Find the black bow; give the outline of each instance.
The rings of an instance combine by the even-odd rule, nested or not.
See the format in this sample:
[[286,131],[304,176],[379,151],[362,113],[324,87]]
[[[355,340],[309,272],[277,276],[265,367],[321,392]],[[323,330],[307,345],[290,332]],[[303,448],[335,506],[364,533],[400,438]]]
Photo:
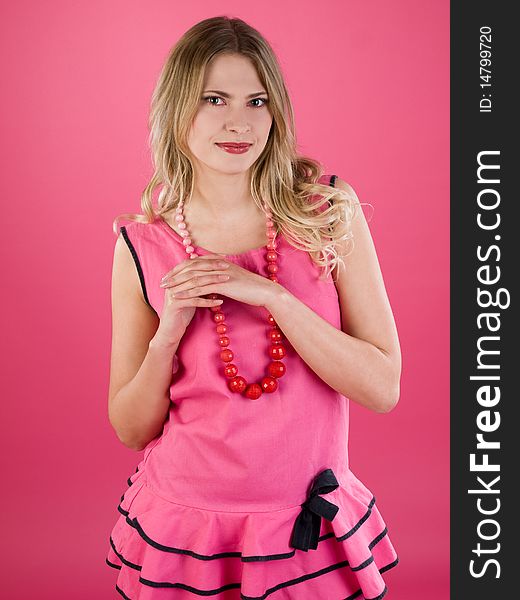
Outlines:
[[338,488],[339,484],[331,468],[321,472],[314,480],[308,499],[302,504],[302,510],[296,520],[290,544],[293,547],[306,551],[310,548],[315,549],[317,548],[321,524],[321,516],[332,522],[339,509],[339,507],[318,495],[329,493]]

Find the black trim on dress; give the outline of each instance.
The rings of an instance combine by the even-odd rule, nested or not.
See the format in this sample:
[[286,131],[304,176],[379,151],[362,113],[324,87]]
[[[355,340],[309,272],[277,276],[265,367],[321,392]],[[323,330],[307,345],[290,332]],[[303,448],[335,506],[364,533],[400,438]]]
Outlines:
[[145,301],[155,313],[155,310],[149,301],[146,289],[144,274],[136,251],[131,241],[130,240],[125,226],[121,226],[120,231],[130,251],[137,269],[138,274],[143,294]]
[[[137,516],[132,519],[127,515],[130,514],[118,505],[117,509],[126,519],[127,524],[137,531],[144,541],[151,546],[162,551],[188,555],[199,560],[203,560],[208,561],[223,558],[240,557],[242,562],[256,562],[285,559],[293,557],[296,553],[296,549],[288,553],[256,556],[243,556],[241,552],[235,551],[225,552],[208,555],[200,554],[190,550],[163,545],[150,538],[143,529],[138,521]],[[349,531],[340,537],[336,537],[336,542],[341,542],[353,535],[369,517],[375,502],[375,496],[373,496],[367,508],[367,512],[363,516]],[[388,533],[386,528],[370,543],[369,550]],[[331,537],[335,537],[334,532],[330,532],[319,537],[318,541],[320,542]],[[359,565],[352,570],[360,569]],[[112,539],[110,538],[111,545],[113,545]]]
[[[341,561],[312,573],[280,583],[269,589],[260,597],[251,597],[240,594],[241,600],[264,600],[271,594],[280,589],[300,583],[306,580],[315,578],[319,576],[340,568],[350,566],[348,561]],[[219,588],[211,590],[200,590],[191,586],[182,583],[156,582],[145,579],[140,576],[139,582],[150,587],[159,588],[180,588],[201,596],[206,596],[215,595],[229,589],[240,589],[241,583],[233,583],[227,584]],[[124,558],[115,548],[111,539],[111,544],[114,551],[123,564],[138,571],[142,571],[142,566],[134,564]],[[378,569],[381,574],[396,566],[399,562],[398,556],[394,561]],[[353,600],[362,596],[362,590],[360,589],[343,600]],[[388,592],[386,585],[384,589],[377,597],[365,600],[381,600]],[[371,547],[384,536],[380,533],[370,544]],[[106,559],[107,565],[120,570],[121,566],[115,565]],[[116,590],[122,595],[125,593],[116,586]],[[359,567],[351,568],[352,571],[359,570]],[[368,565],[373,560],[372,556],[372,560],[366,561]]]
[[[335,183],[337,178],[337,175],[332,174],[330,177],[329,185],[332,187],[335,187]],[[333,204],[332,200],[330,199],[328,199],[329,206],[332,206]],[[332,232],[332,227],[329,227],[329,231]]]

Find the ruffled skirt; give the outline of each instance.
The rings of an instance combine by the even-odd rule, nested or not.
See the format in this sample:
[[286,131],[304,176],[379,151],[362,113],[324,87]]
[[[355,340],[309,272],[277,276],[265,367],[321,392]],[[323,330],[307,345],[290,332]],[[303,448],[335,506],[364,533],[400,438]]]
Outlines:
[[129,485],[117,507],[120,515],[110,535],[106,564],[118,570],[116,589],[122,597],[134,600],[194,600],[204,597],[221,600],[381,600],[388,590],[381,574],[398,564],[398,558],[372,494],[349,470],[340,486],[330,468],[317,475],[305,504],[266,512],[221,512],[183,505],[164,498],[147,483],[145,470],[139,468],[128,480]]

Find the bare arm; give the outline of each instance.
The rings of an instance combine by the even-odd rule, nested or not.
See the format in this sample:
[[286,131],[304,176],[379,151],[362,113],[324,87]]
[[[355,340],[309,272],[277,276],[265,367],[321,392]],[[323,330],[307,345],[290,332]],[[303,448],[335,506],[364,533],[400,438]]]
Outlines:
[[108,410],[110,422],[121,442],[130,449],[141,450],[153,439],[161,433],[166,419],[170,403],[169,389],[172,376],[173,358],[179,344],[163,345],[153,338],[159,324],[158,315],[145,303],[135,263],[126,243],[121,234],[115,244],[112,278],[112,342]]
[[[397,331],[371,235],[363,213],[360,207],[352,225],[354,240],[354,249],[345,259],[346,269],[340,269],[336,285],[341,308],[342,330],[337,329],[284,288],[276,288],[272,299],[266,306],[293,347],[313,371],[332,388],[365,407],[380,413],[389,412],[398,402],[400,391],[401,357]],[[351,187],[338,177],[337,186],[355,195]]]

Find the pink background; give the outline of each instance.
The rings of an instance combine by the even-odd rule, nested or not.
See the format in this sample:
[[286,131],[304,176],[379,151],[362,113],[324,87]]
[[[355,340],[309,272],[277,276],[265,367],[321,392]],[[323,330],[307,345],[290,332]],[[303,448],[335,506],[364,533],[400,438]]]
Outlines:
[[1,96],[3,304],[2,317],[3,402],[2,595],[11,599],[115,598],[116,572],[104,564],[110,530],[118,516],[116,505],[141,455],[121,445],[107,420],[107,406],[110,342],[110,281],[113,249],[112,218],[122,212],[139,212],[139,196],[151,173],[146,124],[152,88],[168,51],[182,33],[200,19],[221,14],[242,17],[265,34],[279,56],[294,104],[300,150],[321,160],[328,170],[351,183],[361,199],[376,208],[370,224],[399,331],[403,357],[401,400],[392,412],[382,416],[351,402],[350,467],[374,493],[402,562],[387,574],[389,600],[449,598],[449,1],[387,0],[250,2],[146,2],[111,0],[83,2],[19,0],[2,7],[3,92]]

